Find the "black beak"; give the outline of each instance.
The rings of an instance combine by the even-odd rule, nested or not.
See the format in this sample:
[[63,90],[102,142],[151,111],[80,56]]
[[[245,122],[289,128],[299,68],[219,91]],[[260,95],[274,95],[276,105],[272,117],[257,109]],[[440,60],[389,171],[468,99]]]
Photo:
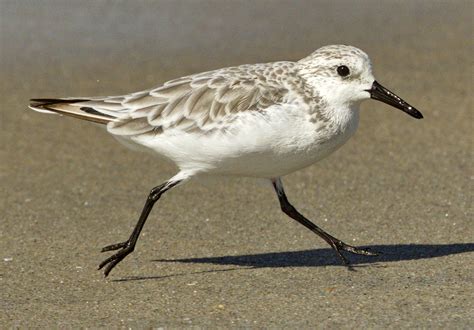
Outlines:
[[420,119],[424,117],[419,111],[392,92],[378,83],[377,81],[374,81],[371,89],[367,90],[370,94],[372,99],[378,100],[401,110],[415,118]]

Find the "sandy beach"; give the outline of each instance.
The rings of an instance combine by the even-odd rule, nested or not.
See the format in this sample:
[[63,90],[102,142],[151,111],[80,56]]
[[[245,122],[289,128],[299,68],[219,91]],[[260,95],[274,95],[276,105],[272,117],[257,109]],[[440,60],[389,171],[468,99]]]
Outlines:
[[[402,328],[466,329],[474,327],[473,281],[474,247],[473,204],[473,37],[473,2],[393,1],[207,1],[0,1],[0,183],[0,326],[52,328],[76,327],[257,328]],[[343,267],[325,242],[281,213],[271,186],[246,178],[207,182],[194,181],[170,192],[155,206],[135,251],[105,279],[96,266],[108,255],[99,252],[103,246],[127,239],[150,189],[173,175],[177,169],[152,155],[128,150],[97,125],[68,118],[40,114],[26,109],[30,97],[118,95],[148,88],[179,76],[237,64],[300,59],[321,46],[336,43],[352,44],[366,51],[372,58],[376,79],[419,109],[426,117],[420,121],[376,101],[363,103],[359,131],[345,146],[321,162],[284,178],[289,199],[308,217],[343,241],[382,252],[375,258],[348,256],[354,263],[353,271]]]

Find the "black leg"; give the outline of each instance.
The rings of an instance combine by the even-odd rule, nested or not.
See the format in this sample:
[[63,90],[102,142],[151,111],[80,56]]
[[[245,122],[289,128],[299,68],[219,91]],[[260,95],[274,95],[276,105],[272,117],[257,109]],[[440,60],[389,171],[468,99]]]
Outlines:
[[152,189],[148,196],[138,221],[132,233],[127,241],[107,246],[102,249],[102,252],[121,249],[117,253],[106,259],[99,265],[99,270],[106,266],[103,274],[107,277],[111,270],[129,254],[133,252],[141,231],[156,201],[158,201],[162,194],[164,193],[181,182],[181,180],[177,180],[175,181],[169,181]]
[[288,200],[284,191],[281,179],[272,180],[274,188],[278,196],[280,204],[282,211],[290,217],[306,227],[315,233],[326,241],[335,251],[344,264],[349,264],[348,260],[342,255],[341,251],[345,251],[360,255],[375,256],[378,254],[376,253],[354,247],[345,243],[329,234],[306,218],[293,207]]

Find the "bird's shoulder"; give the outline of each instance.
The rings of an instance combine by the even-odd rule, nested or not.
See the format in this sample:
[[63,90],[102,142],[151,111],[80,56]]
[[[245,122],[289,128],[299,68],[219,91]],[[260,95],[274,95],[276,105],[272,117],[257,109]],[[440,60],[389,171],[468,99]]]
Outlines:
[[126,96],[120,102],[124,109],[123,116],[118,120],[108,125],[109,132],[119,135],[133,135],[151,132],[157,134],[168,128],[178,128],[183,131],[203,130],[208,131],[221,124],[225,118],[248,111],[266,111],[274,105],[292,102],[296,99],[311,99],[310,91],[298,73],[297,63],[286,61],[256,64],[249,64],[225,68],[186,76],[168,81],[158,87]]

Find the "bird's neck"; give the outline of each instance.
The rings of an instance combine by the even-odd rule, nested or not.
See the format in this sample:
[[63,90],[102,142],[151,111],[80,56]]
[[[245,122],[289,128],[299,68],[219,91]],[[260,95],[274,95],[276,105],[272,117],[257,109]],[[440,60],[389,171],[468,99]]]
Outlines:
[[321,110],[324,116],[329,119],[333,126],[335,128],[341,131],[356,130],[359,119],[359,104],[354,104],[350,105],[346,104],[335,104],[335,105],[322,108]]

